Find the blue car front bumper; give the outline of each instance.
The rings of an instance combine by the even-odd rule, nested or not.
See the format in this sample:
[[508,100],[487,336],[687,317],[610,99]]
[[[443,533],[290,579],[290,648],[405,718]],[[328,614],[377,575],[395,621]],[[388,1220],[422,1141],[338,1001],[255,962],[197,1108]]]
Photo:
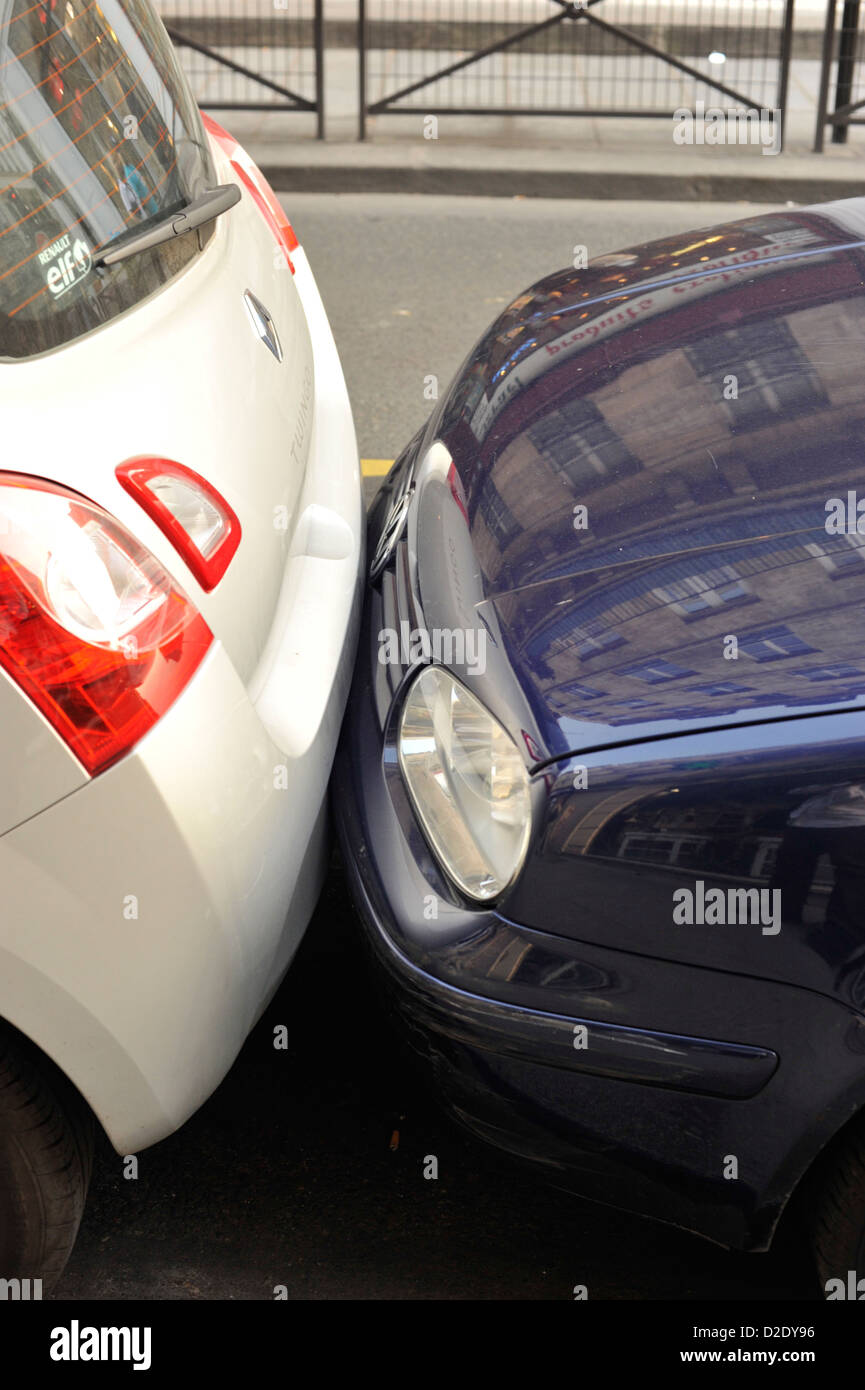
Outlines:
[[428,1064],[444,1100],[462,1123],[485,1140],[546,1170],[559,1183],[584,1195],[672,1223],[734,1248],[767,1249],[786,1201],[820,1150],[861,1104],[865,1025],[858,1014],[821,994],[795,986],[606,948],[553,935],[508,920],[505,911],[471,910],[456,903],[417,826],[401,784],[391,739],[396,682],[383,685],[374,638],[388,619],[387,574],[381,588],[368,589],[358,663],[335,770],[331,800],[343,855],[377,973],[412,1045]]

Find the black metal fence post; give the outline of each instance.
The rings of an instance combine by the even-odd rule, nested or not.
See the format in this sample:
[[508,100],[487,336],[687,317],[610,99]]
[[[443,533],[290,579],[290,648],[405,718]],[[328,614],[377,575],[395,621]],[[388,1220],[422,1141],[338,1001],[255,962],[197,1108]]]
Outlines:
[[834,37],[837,0],[828,0],[824,27],[820,82],[818,96],[817,120],[814,145],[814,152],[822,154],[824,147],[825,131],[828,103],[828,97]]
[[316,111],[317,116],[316,129],[317,138],[322,141],[325,137],[325,62],[323,0],[315,0],[314,25]]
[[366,139],[366,113],[367,109],[366,98],[366,7],[365,0],[358,0],[358,44],[359,66],[358,76],[359,96],[359,125],[358,138],[362,141]]
[[[841,23],[836,84],[835,111],[848,105],[852,96],[860,6],[860,0],[845,0]],[[846,143],[849,132],[849,124],[846,122],[833,125],[832,142],[836,144]]]
[[786,113],[789,83],[789,75],[793,38],[794,6],[796,0],[788,0],[786,4],[779,62],[780,66],[778,88],[776,101],[781,127],[781,143],[779,148],[783,149],[783,145],[786,123]]

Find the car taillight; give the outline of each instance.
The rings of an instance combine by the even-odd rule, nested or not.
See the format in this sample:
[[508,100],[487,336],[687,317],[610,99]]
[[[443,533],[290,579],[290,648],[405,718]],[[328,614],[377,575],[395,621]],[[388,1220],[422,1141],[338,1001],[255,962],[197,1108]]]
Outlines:
[[232,168],[253,199],[282,250],[289,267],[294,274],[294,268],[290,254],[299,244],[292,227],[273,190],[258,167],[245,150],[230,134],[209,116],[202,113],[202,120],[206,130],[219,145],[230,160]]
[[0,472],[0,665],[37,707],[91,775],[98,774],[127,753],[164,714],[190,680],[213,640],[201,614],[151,554],[107,512],[78,494],[41,479]]
[[209,593],[221,579],[240,543],[241,529],[237,516],[217,490],[191,469],[174,461],[155,457],[143,456],[132,459],[117,467],[116,476],[123,487],[134,497],[176,548],[202,587]]
[[467,504],[464,489],[458,472],[455,463],[451,462],[447,476],[448,485],[452,496],[464,519],[468,525]]

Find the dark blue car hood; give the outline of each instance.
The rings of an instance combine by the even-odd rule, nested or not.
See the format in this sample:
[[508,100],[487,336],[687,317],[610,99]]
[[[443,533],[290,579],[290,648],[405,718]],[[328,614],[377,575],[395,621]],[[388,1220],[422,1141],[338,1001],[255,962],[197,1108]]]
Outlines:
[[535,763],[577,749],[707,727],[855,706],[865,700],[865,535],[856,530],[860,499],[865,534],[865,199],[762,216],[664,240],[548,277],[514,301],[478,343],[431,420],[419,455],[439,440],[453,466],[419,472],[415,532],[421,602],[427,626],[484,625],[491,659],[486,670],[465,676],[512,725],[515,711],[529,755]]

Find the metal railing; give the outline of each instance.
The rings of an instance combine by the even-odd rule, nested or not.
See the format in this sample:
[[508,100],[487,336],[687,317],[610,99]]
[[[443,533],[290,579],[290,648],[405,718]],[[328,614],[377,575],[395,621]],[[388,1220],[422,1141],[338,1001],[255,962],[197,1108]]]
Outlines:
[[218,13],[212,0],[156,0],[156,7],[176,48],[199,105],[211,110],[250,110],[315,113],[317,138],[324,138],[324,0],[233,0]]
[[[668,118],[679,108],[693,110],[699,101],[728,112],[743,109],[785,114],[790,70],[795,0],[526,0],[332,0],[325,20],[325,0],[155,0],[200,104],[205,107],[313,114],[317,138],[325,136],[325,34],[338,49],[357,46],[359,57],[359,136],[366,138],[369,117],[414,114],[485,116],[557,115]],[[865,125],[865,4],[860,0],[827,0],[823,30],[797,34],[797,56],[815,56],[822,41],[814,150],[823,151],[827,127],[833,143],[845,143],[851,126]]]
[[470,0],[359,0],[360,93],[359,134],[365,138],[368,117],[409,113],[483,115],[554,115],[666,117],[681,106],[692,109],[699,98],[717,107],[785,112],[795,0],[728,0],[721,10],[710,0],[678,0],[674,6],[647,6],[637,0],[511,0],[507,6],[484,6]]
[[[828,0],[825,24],[814,150],[823,152],[826,126],[832,127],[832,143],[846,143],[850,126],[865,124],[865,116],[861,113],[865,103],[865,32],[862,26],[860,0],[845,0],[839,17],[838,0]],[[830,95],[834,87],[833,109],[829,111]]]

